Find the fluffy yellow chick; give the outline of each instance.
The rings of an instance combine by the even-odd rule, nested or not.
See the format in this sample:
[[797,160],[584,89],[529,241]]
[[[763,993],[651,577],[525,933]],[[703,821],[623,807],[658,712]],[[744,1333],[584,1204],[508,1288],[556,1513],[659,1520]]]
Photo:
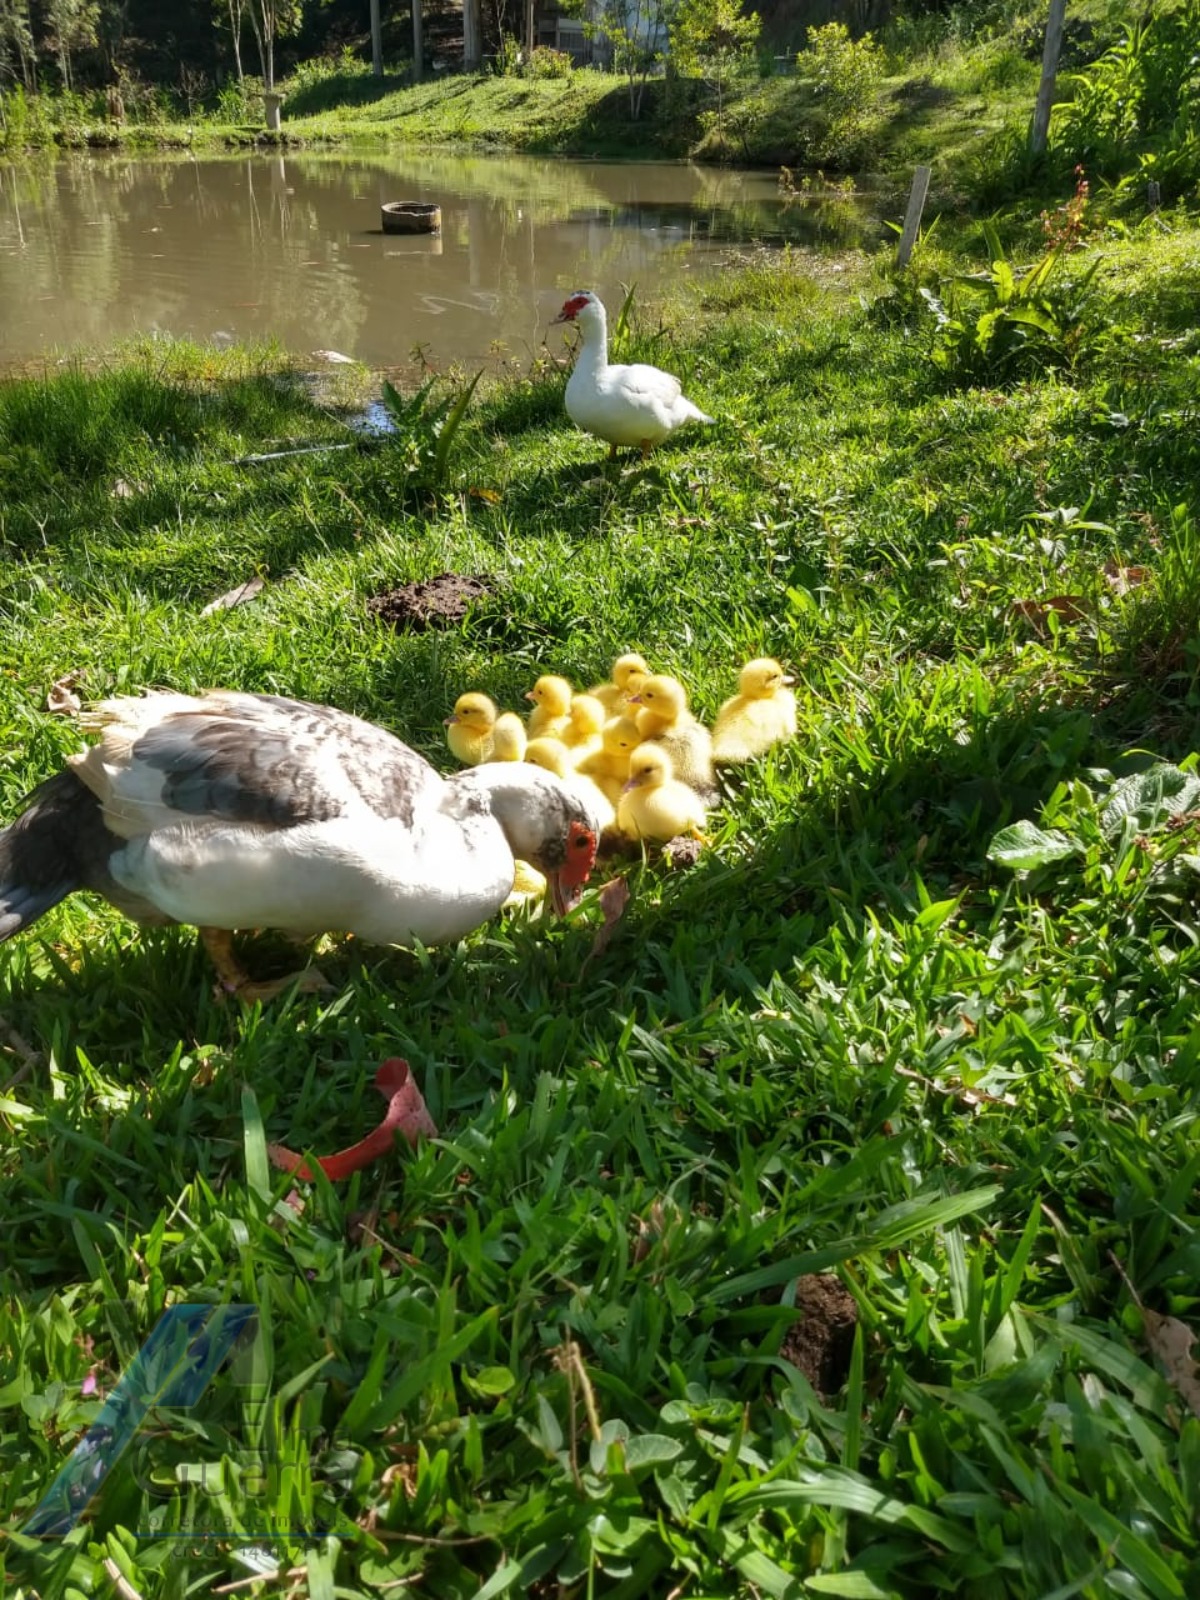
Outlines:
[[577,772],[592,779],[603,791],[612,805],[616,805],[629,772],[630,756],[641,741],[636,722],[630,715],[611,718],[602,729],[600,749],[584,757],[578,764]]
[[492,759],[493,731],[497,721],[497,707],[489,697],[481,693],[471,692],[459,696],[454,707],[454,713],[445,723],[449,748],[456,758],[465,765],[472,766]]
[[573,770],[568,749],[560,740],[552,737],[539,737],[530,740],[526,748],[525,760],[553,773],[592,808],[600,821],[602,830],[615,826],[615,807],[601,787],[591,779]]
[[527,732],[521,719],[515,712],[504,712],[497,717],[492,734],[491,761],[523,761],[527,743]]
[[720,708],[713,731],[713,759],[719,763],[741,763],[761,755],[774,743],[794,737],[797,730],[796,701],[791,686],[795,680],[786,674],[778,661],[770,658],[759,658],[744,664],[740,674],[740,692],[726,701]]
[[647,678],[634,697],[637,713],[637,726],[642,739],[659,742],[669,755],[674,775],[682,782],[706,794],[711,794],[715,788],[712,767],[712,744],[709,732],[688,710],[686,690],[678,680],[664,675],[655,675]]
[[690,834],[702,840],[706,813],[703,801],[691,788],[673,777],[670,757],[659,743],[643,743],[634,750],[630,764],[630,775],[620,799],[617,815],[617,826],[622,833],[632,838],[664,843],[682,834]]
[[601,748],[601,735],[607,715],[603,704],[591,694],[575,694],[571,701],[568,725],[560,737],[570,752],[572,762],[576,764],[589,754]]
[[528,863],[518,859],[514,862],[515,870],[513,887],[508,897],[503,903],[503,908],[521,905],[529,901],[544,899],[547,888],[547,882],[544,876]]
[[530,738],[548,735],[559,738],[569,722],[569,714],[573,693],[571,685],[565,678],[549,675],[539,677],[532,690],[526,694],[526,698],[534,703],[527,720],[527,730]]
[[[587,691],[589,695],[599,700],[610,716],[624,713],[628,698],[649,673],[650,669],[645,659],[638,654],[631,652],[618,657],[613,665],[611,681],[595,686]],[[636,681],[631,685],[631,677]]]

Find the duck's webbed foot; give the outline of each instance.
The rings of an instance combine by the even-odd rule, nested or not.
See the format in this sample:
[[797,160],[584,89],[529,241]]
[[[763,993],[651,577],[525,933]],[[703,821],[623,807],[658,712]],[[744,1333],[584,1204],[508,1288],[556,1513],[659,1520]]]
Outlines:
[[271,980],[253,980],[237,960],[233,950],[233,936],[231,930],[202,927],[198,931],[217,973],[219,982],[217,991],[218,997],[233,995],[244,1004],[251,1005],[257,1001],[268,1002],[293,986],[298,993],[313,993],[330,992],[333,987],[315,967],[309,966],[299,971]]

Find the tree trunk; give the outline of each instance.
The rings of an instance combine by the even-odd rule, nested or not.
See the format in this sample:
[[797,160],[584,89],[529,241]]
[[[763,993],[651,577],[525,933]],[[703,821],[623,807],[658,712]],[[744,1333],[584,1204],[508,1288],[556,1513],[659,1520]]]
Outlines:
[[370,26],[372,45],[372,69],[374,77],[379,78],[383,76],[382,44],[381,31],[380,0],[370,0]]
[[480,0],[464,0],[464,43],[463,62],[464,70],[468,72],[479,72],[482,66],[482,21]]
[[244,74],[240,48],[240,33],[242,21],[242,9],[236,0],[228,0],[232,41],[236,72],[239,84],[244,89]]

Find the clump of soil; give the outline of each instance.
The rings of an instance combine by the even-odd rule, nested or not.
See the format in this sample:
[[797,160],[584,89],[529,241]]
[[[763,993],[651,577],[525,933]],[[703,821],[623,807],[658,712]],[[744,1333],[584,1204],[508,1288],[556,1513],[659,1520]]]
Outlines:
[[471,606],[492,593],[492,585],[478,576],[444,573],[373,596],[367,602],[368,612],[400,631],[419,631],[460,622],[465,618]]
[[665,862],[671,869],[685,869],[695,866],[701,858],[702,842],[691,835],[679,835],[662,846],[662,855]]
[[848,1375],[857,1320],[857,1309],[854,1298],[833,1274],[812,1274],[797,1279],[795,1299],[796,1319],[784,1339],[779,1353],[804,1374],[824,1402],[840,1391]]

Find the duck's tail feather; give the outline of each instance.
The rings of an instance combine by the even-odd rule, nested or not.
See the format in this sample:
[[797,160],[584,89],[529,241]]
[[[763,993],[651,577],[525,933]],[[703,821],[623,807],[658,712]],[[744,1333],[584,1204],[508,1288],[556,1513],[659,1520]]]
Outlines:
[[682,397],[677,403],[685,418],[710,425],[715,423],[715,419],[702,411],[690,401]]
[[[95,878],[106,876],[104,838],[110,849],[115,842],[104,827],[99,801],[71,771],[62,772],[42,784],[28,797],[25,808],[12,824],[0,832],[0,943],[33,924],[74,890],[87,886],[100,887]],[[94,870],[89,871],[89,863],[95,855]]]

